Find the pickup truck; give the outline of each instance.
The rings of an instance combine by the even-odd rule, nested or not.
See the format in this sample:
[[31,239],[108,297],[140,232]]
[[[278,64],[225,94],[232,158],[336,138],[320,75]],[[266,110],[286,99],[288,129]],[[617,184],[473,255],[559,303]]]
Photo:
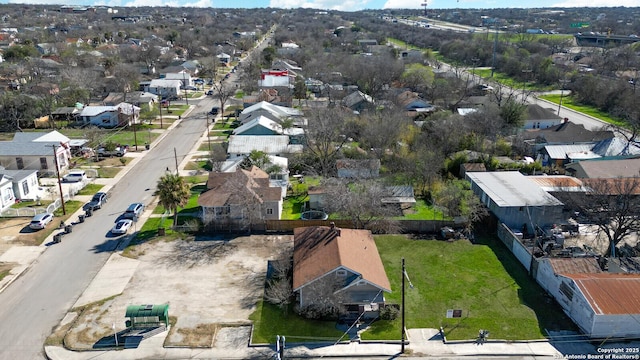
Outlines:
[[100,147],[97,151],[98,156],[103,157],[110,157],[115,156],[122,157],[127,151],[126,147],[117,147],[112,151],[108,151],[104,148]]

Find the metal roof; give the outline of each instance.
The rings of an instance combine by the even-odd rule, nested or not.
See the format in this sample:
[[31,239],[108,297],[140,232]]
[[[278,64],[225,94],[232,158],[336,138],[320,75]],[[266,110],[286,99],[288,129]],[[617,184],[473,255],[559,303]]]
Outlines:
[[503,172],[470,172],[466,173],[467,178],[479,187],[500,207],[533,206],[559,206],[564,205],[560,201],[545,191],[537,184],[526,176],[517,171],[507,171]]
[[169,304],[163,304],[159,305],[129,305],[126,310],[125,317],[140,317],[157,316],[163,319],[168,317],[168,312]]
[[304,146],[289,144],[289,137],[285,135],[231,135],[229,139],[227,152],[231,154],[249,154],[253,150],[262,151],[270,155],[297,153],[302,152]]
[[590,305],[595,314],[600,315],[609,315],[640,314],[640,286],[640,275],[599,273],[601,274],[566,274],[567,277],[573,280],[584,296]]
[[577,144],[573,145],[548,145],[544,147],[545,151],[547,152],[550,158],[555,159],[565,159],[568,153],[590,152],[593,145],[589,144]]

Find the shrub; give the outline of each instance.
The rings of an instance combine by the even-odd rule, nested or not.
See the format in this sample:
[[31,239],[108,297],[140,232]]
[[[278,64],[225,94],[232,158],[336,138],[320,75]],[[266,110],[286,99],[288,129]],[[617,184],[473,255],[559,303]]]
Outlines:
[[399,306],[396,304],[390,304],[383,306],[380,310],[380,319],[385,320],[393,320],[397,318],[400,312]]

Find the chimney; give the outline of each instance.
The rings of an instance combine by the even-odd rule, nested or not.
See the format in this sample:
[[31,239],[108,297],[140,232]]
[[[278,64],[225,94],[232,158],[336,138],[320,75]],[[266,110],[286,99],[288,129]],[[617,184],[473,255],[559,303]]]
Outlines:
[[335,236],[339,236],[341,235],[340,228],[336,227],[335,222],[331,222],[330,225],[330,229],[337,235]]

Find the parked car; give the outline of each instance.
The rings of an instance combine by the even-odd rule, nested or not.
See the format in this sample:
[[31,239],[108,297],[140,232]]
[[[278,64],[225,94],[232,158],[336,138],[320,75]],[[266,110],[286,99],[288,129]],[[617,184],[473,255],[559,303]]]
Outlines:
[[48,223],[49,224],[53,219],[53,214],[49,213],[41,213],[43,214],[38,214],[33,217],[29,225],[30,228],[35,230],[44,229]]
[[132,219],[136,218],[140,216],[144,210],[144,204],[140,203],[132,203],[127,209],[123,215],[124,219]]
[[213,95],[213,90],[209,90],[204,94],[209,95]]
[[75,182],[80,182],[86,180],[87,178],[85,171],[81,170],[71,170],[67,175],[63,176],[63,182],[70,182],[68,183]]
[[111,230],[112,235],[113,234],[126,234],[133,223],[133,221],[129,219],[125,219],[123,220],[119,220],[114,226]]
[[184,90],[190,90],[194,91],[198,89],[194,86],[188,85],[186,86],[182,86],[181,89]]
[[90,202],[88,202],[85,206],[85,210],[89,209],[92,210],[96,210],[101,208],[103,204],[107,202],[107,194],[103,192],[102,192],[95,193]]
[[219,109],[218,107],[214,107],[210,110],[209,114],[211,115],[215,115],[214,116],[218,114],[219,113]]
[[115,156],[122,157],[127,152],[127,148],[123,146],[118,146],[112,151],[108,151],[103,147],[99,148],[97,151],[98,156],[103,157],[108,157]]

